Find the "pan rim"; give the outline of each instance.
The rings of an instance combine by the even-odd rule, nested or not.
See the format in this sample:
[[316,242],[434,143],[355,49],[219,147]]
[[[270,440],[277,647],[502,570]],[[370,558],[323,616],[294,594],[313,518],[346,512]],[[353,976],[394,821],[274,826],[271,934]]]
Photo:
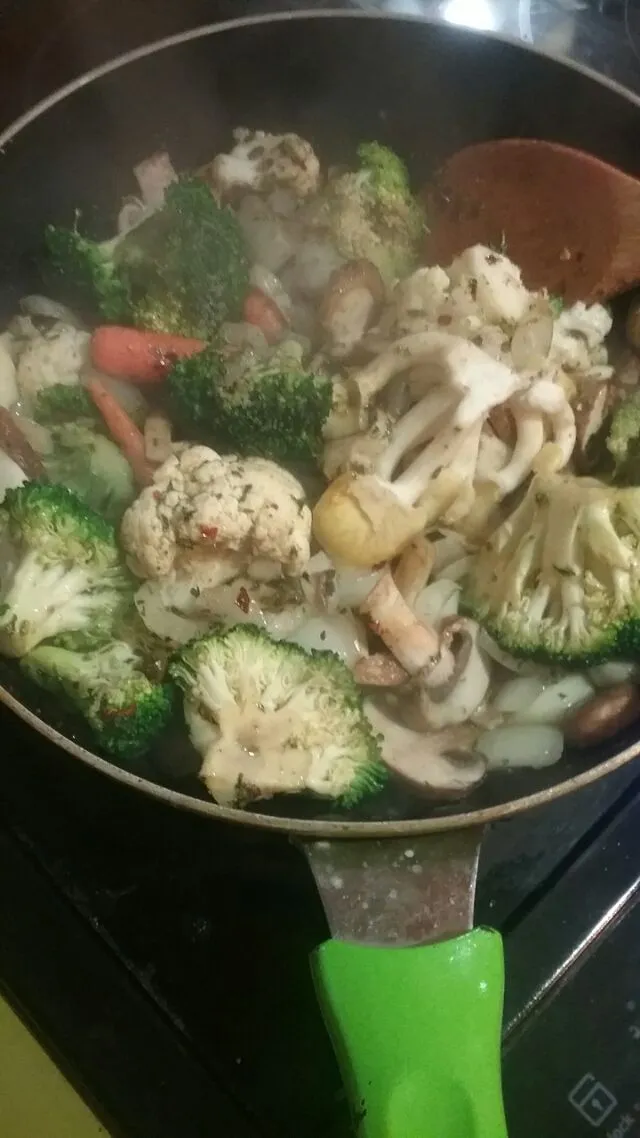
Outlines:
[[[640,739],[617,754],[549,788],[493,806],[444,816],[396,821],[340,821],[293,819],[242,811],[197,798],[155,783],[118,767],[63,735],[16,699],[4,686],[0,685],[0,701],[38,734],[102,774],[171,806],[223,821],[278,833],[294,835],[302,839],[371,839],[410,836],[485,825],[545,804],[587,786],[623,766],[640,754]],[[202,25],[149,43],[120,55],[84,73],[39,101],[0,132],[0,154],[19,133],[54,106],[91,83],[121,68],[162,51],[211,36],[248,27],[313,19],[390,21],[397,24],[417,24],[440,27],[452,27],[438,18],[405,14],[324,9],[262,14]],[[581,63],[541,49],[509,35],[455,27],[458,34],[497,42],[551,61],[585,76],[591,81],[610,90],[640,110],[640,97],[624,86]]]

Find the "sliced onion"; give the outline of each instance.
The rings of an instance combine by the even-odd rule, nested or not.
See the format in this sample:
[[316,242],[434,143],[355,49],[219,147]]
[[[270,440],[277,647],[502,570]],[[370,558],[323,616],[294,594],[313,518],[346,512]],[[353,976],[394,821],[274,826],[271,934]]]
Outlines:
[[278,277],[269,269],[262,265],[254,264],[250,272],[250,282],[252,286],[258,289],[270,298],[276,305],[284,316],[289,320],[292,310],[292,301]]
[[176,607],[171,607],[175,598],[169,596],[160,582],[147,581],[137,591],[134,599],[137,610],[143,622],[150,632],[162,640],[177,644],[183,644],[205,631],[211,622],[207,618],[183,615]]
[[145,456],[150,463],[160,465],[168,459],[172,452],[172,444],[171,423],[163,414],[155,413],[148,416],[145,421],[144,432]]
[[499,646],[486,630],[481,628],[479,634],[478,642],[480,647],[496,661],[509,671],[522,675],[540,675],[544,670],[538,665],[530,661],[513,657]]
[[550,684],[527,706],[522,708],[515,717],[517,722],[525,724],[559,724],[567,714],[581,706],[593,696],[594,688],[585,676],[576,673],[567,675],[554,683]]
[[63,323],[79,329],[83,328],[83,324],[79,317],[68,307],[43,295],[31,294],[20,299],[20,308],[26,315],[44,318]]
[[164,203],[166,188],[178,178],[167,151],[158,151],[140,162],[134,168],[134,175],[138,184],[143,201],[150,209],[157,209]]
[[41,455],[51,454],[54,448],[51,433],[46,427],[38,423],[22,412],[20,404],[15,404],[11,412],[22,433],[35,451]]
[[146,399],[139,388],[128,382],[99,373],[100,380],[111,393],[125,411],[133,418],[136,423],[141,424],[146,420],[149,410],[149,406]]
[[294,633],[286,638],[291,642],[297,644],[306,650],[321,650],[333,652],[351,666],[367,652],[366,637],[361,624],[350,614],[336,614],[331,616],[314,617],[307,621]]
[[264,200],[253,194],[247,194],[242,200],[237,211],[237,216],[250,249],[256,262],[276,273],[290,260],[295,251],[295,244],[292,236],[288,231],[286,222],[276,216]]
[[552,765],[561,758],[564,747],[563,733],[555,727],[540,725],[501,726],[482,733],[476,741],[475,750],[485,757],[490,769],[505,768],[541,768]]
[[538,698],[544,690],[544,681],[538,677],[520,677],[506,681],[494,701],[495,710],[510,715],[518,715]]
[[438,538],[434,537],[429,539],[433,542],[435,554],[434,560],[433,575],[438,576],[444,575],[442,571],[449,565],[466,556],[468,549],[467,544],[462,537],[452,531],[448,531]]
[[3,501],[7,490],[21,485],[28,480],[25,473],[22,469],[4,450],[0,450],[0,503]]
[[512,338],[510,348],[512,363],[517,371],[538,371],[544,367],[550,353],[554,334],[554,321],[552,312],[548,306],[546,311],[539,311],[518,325]]
[[456,615],[459,607],[460,587],[454,581],[444,578],[430,583],[418,596],[412,608],[418,618],[432,624],[448,616]]
[[129,232],[144,220],[148,216],[149,212],[140,198],[132,197],[128,197],[123,203],[119,212],[117,220],[117,233],[121,235]]
[[333,590],[328,598],[328,609],[345,608],[359,608],[381,577],[381,571],[371,571],[359,572],[358,570],[340,566],[336,571]]
[[438,578],[450,581],[458,581],[467,575],[472,563],[472,557],[467,555],[449,563],[438,571]]
[[587,674],[596,688],[604,688],[616,686],[637,678],[640,670],[637,664],[623,661],[610,661],[590,668]]

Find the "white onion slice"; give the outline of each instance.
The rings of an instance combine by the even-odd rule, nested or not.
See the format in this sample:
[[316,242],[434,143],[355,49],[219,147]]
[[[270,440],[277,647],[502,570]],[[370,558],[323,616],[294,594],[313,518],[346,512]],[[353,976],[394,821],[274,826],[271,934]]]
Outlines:
[[292,301],[279,279],[271,270],[260,264],[254,264],[250,271],[250,282],[252,286],[260,290],[274,302],[282,314],[289,320],[292,312]]
[[559,724],[572,711],[586,703],[593,696],[594,688],[586,677],[580,674],[569,674],[554,683],[550,684],[527,706],[518,711],[515,717],[517,722],[525,724]]
[[153,413],[146,418],[144,426],[144,435],[145,455],[149,463],[160,465],[170,457],[172,452],[171,422],[163,415],[158,413]]
[[543,725],[514,725],[497,727],[481,734],[475,743],[475,750],[486,758],[490,769],[505,768],[540,768],[552,765],[561,758],[564,747],[563,733],[555,727]]
[[587,674],[596,688],[605,688],[614,686],[637,678],[640,670],[637,664],[623,661],[610,661],[590,668]]
[[108,389],[124,410],[138,423],[144,422],[148,413],[148,402],[138,387],[126,381],[95,372],[99,377],[104,386]]
[[541,666],[528,660],[515,658],[501,648],[488,633],[485,629],[481,628],[479,633],[478,642],[482,650],[486,652],[498,663],[508,670],[520,675],[530,675],[539,676],[541,672]]
[[496,710],[509,715],[517,715],[536,701],[544,690],[544,681],[538,677],[520,677],[506,681],[494,701],[494,706]]
[[550,353],[554,334],[554,320],[551,311],[536,312],[536,314],[518,325],[511,340],[510,351],[513,365],[517,371],[538,371],[544,367]]
[[294,633],[286,638],[290,641],[307,650],[321,650],[334,652],[346,663],[351,666],[367,652],[366,639],[361,626],[351,614],[337,614],[330,616],[314,617],[307,621]]
[[31,294],[20,299],[20,309],[28,316],[42,317],[63,323],[79,329],[83,328],[82,322],[70,308],[48,297],[37,294]]
[[455,581],[445,578],[441,578],[432,582],[421,591],[412,607],[416,615],[419,619],[431,624],[435,623],[445,617],[457,614],[459,606],[460,588]]
[[19,465],[2,450],[0,450],[0,502],[3,501],[7,490],[21,485],[27,481],[27,476]]

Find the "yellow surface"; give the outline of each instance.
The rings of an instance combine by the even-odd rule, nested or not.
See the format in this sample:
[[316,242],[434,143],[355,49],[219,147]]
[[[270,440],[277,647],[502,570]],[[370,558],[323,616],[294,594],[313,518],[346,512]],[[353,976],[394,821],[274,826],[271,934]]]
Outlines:
[[7,1003],[0,998],[0,1138],[109,1138],[106,1131]]

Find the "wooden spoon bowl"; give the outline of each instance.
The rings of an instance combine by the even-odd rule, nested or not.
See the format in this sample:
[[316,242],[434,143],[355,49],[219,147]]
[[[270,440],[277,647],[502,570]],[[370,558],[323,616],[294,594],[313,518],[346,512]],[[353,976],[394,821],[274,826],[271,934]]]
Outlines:
[[606,300],[640,282],[640,181],[584,152],[544,140],[508,139],[469,146],[449,158],[426,193],[430,228],[426,252],[430,263],[445,264],[472,244],[483,243],[507,254],[522,270],[524,283],[531,289],[545,288],[569,302]]

